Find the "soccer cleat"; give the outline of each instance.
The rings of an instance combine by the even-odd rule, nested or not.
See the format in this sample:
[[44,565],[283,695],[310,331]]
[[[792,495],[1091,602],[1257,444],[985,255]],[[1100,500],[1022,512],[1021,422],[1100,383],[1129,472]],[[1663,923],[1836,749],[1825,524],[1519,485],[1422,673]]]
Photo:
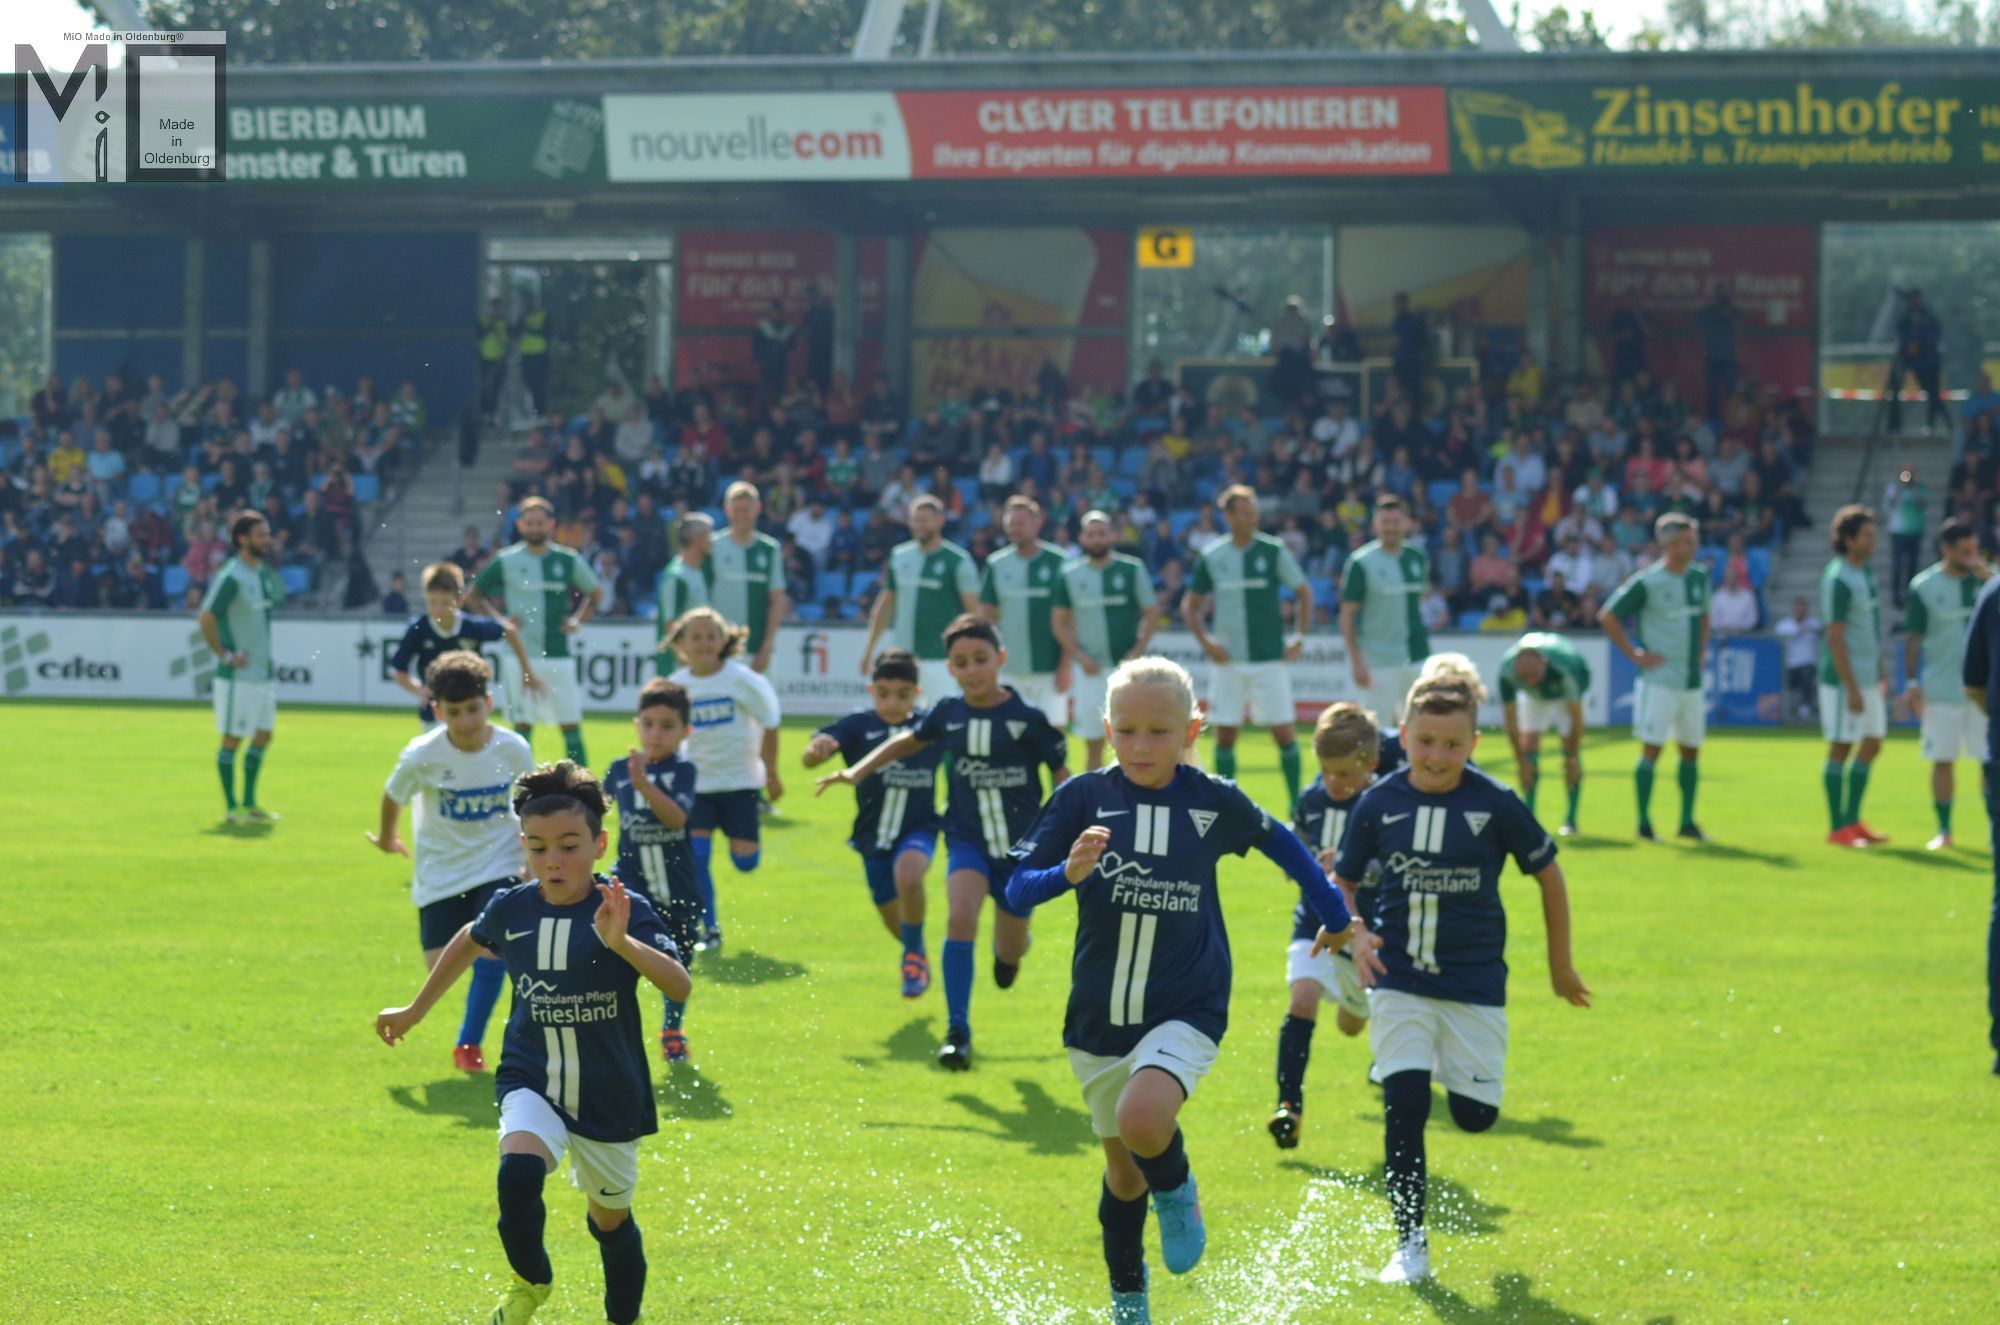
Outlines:
[[1280,1149],[1293,1149],[1298,1146],[1302,1123],[1302,1110],[1290,1104],[1282,1103],[1267,1122],[1267,1129]]
[[512,1285],[488,1318],[487,1325],[526,1325],[538,1308],[546,1303],[552,1291],[553,1284],[534,1285],[514,1273]]
[[1421,1228],[1402,1242],[1391,1259],[1378,1274],[1378,1281],[1385,1284],[1404,1284],[1420,1282],[1431,1277],[1426,1233]]
[[1558,829],[1558,835],[1562,837],[1572,837],[1578,834],[1578,828],[1574,820],[1565,820]]
[[669,1063],[685,1062],[689,1057],[689,1047],[684,1031],[672,1028],[663,1028],[660,1034],[660,1043],[663,1060]]
[[1199,1262],[1205,1249],[1206,1232],[1198,1197],[1196,1182],[1191,1175],[1181,1187],[1170,1191],[1153,1193],[1152,1204],[1159,1225],[1163,1260],[1168,1270],[1176,1274],[1186,1273]]
[[1933,852],[1952,849],[1953,843],[1950,833],[1940,833],[1927,842],[1926,849]]
[[1676,836],[1697,843],[1706,843],[1708,839],[1700,828],[1692,822],[1682,824],[1677,830]]
[[1637,837],[1642,840],[1650,842],[1656,842],[1660,840],[1656,831],[1650,822],[1641,822],[1637,830]]
[[937,1060],[942,1068],[952,1071],[964,1071],[970,1068],[972,1060],[971,1038],[969,1027],[955,1025],[948,1028],[946,1041],[937,1052]]
[[907,999],[919,998],[928,990],[930,983],[930,973],[927,957],[922,953],[908,952],[904,955],[902,966],[902,996]]
[[453,1052],[454,1065],[458,1070],[469,1073],[481,1073],[487,1070],[481,1046],[474,1043],[457,1045]]
[[1871,845],[1888,843],[1891,839],[1886,835],[1877,833],[1864,822],[1858,821],[1851,826],[1859,839],[1865,844]]
[[1866,845],[1856,836],[1855,825],[1848,825],[1829,832],[1826,840],[1828,844],[1844,847],[1856,847]]
[[225,824],[238,826],[246,825],[252,822],[247,809],[233,808],[226,811]]
[[244,807],[243,811],[252,822],[275,822],[281,819],[281,814],[260,806],[250,805]]
[[1018,963],[1009,963],[1002,961],[996,953],[993,962],[993,977],[996,985],[1002,989],[1010,989],[1018,977],[1020,967]]
[[695,945],[695,951],[700,952],[720,952],[723,941],[722,933],[717,925],[709,925],[704,929],[700,938]]
[[1112,1294],[1112,1305],[1109,1319],[1112,1325],[1151,1325],[1149,1301],[1150,1269],[1142,1264],[1146,1286],[1137,1292]]

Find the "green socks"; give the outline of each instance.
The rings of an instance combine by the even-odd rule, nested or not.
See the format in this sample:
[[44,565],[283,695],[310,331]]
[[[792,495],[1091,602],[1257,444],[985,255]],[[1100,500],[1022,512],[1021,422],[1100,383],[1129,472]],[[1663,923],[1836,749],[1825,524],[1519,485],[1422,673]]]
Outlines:
[[256,788],[264,756],[264,748],[253,744],[246,751],[244,761],[243,794],[243,803],[245,807],[253,807],[257,804],[256,795]]
[[1537,793],[1539,786],[1540,755],[1538,750],[1525,753],[1522,764],[1524,791],[1524,799],[1531,815],[1535,814]]
[[1301,777],[1301,759],[1298,744],[1295,742],[1281,747],[1279,752],[1281,767],[1287,788],[1291,806],[1296,807],[1300,795]]
[[217,768],[225,798],[227,810],[233,811],[238,807],[234,789],[235,759],[235,751],[228,748],[219,748],[216,757]]
[[1217,776],[1234,780],[1237,771],[1236,758],[1233,747],[1223,747],[1219,745],[1213,750]]
[[[1650,823],[1650,808],[1657,763],[1642,757],[1636,764],[1634,778],[1638,812],[1638,823],[1643,826]],[[1684,778],[1687,765],[1683,763]]]
[[1948,800],[1933,803],[1941,835],[1949,837],[1951,832],[1951,818],[1953,802]]
[[1580,775],[1578,781],[1566,787],[1567,799],[1567,810],[1564,822],[1574,826],[1577,822],[1582,786],[1582,781]]
[[1685,828],[1693,826],[1695,805],[1699,773],[1698,762],[1682,758],[1678,768],[1678,779],[1682,802],[1681,827]]
[[1860,820],[1860,809],[1869,777],[1871,764],[1855,760],[1848,765],[1847,772],[1846,803],[1844,813],[1844,824],[1852,824]]
[[563,729],[563,737],[566,756],[579,766],[588,768],[588,763],[584,742],[580,727]]
[[1831,830],[1836,832],[1847,825],[1848,820],[1843,817],[1843,793],[1844,767],[1841,763],[1829,761],[1823,766],[1823,784],[1829,810]]

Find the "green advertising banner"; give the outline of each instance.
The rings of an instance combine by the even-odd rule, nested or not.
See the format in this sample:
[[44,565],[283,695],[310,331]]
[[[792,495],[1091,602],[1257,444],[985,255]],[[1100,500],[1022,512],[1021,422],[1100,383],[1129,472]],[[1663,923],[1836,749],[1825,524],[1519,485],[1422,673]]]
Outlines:
[[2000,167],[2000,77],[1989,81],[1801,80],[1794,82],[1626,82],[1515,88],[1453,87],[1448,93],[1453,173],[1535,173],[1636,170],[1720,170],[1744,172],[1971,171]]
[[604,180],[603,109],[598,98],[468,97],[371,101],[229,102],[227,178],[231,184],[282,183],[345,185],[450,182],[477,184],[518,184]]

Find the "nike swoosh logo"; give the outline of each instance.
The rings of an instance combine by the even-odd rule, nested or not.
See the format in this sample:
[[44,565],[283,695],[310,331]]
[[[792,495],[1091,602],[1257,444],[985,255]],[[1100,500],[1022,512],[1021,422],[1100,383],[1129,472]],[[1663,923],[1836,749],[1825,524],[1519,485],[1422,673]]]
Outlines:
[[1488,1078],[1475,1075],[1470,1079],[1477,1084],[1492,1084],[1498,1080],[1495,1078]]
[[515,932],[511,931],[506,932],[504,937],[506,941],[513,941],[530,936],[537,931],[531,930]]
[[1179,1056],[1163,1050],[1156,1050],[1156,1056],[1162,1058],[1174,1061],[1186,1061]]
[[1384,825],[1392,824],[1411,817],[1410,812],[1396,815],[1385,815],[1382,820]]
[[1101,809],[1095,810],[1095,818],[1100,819],[1120,816],[1131,812],[1127,810],[1120,810],[1108,811]]
[[600,1189],[600,1195],[608,1197],[614,1197],[622,1194],[627,1189]]

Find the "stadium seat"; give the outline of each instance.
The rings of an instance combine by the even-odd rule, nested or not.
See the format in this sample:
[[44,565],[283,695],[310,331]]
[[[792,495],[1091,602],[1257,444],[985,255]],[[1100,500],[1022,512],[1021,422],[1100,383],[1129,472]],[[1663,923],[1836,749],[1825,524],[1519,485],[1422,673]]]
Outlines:
[[165,477],[162,489],[162,495],[169,500],[176,494],[182,483],[182,477],[178,474],[170,474]]
[[212,472],[202,476],[201,485],[205,493],[213,492],[221,481],[221,474],[217,472]]
[[1169,524],[1173,539],[1177,542],[1184,536],[1186,532],[1199,518],[1198,510],[1182,508],[1172,511],[1169,516]]
[[1768,547],[1752,547],[1747,549],[1746,556],[1750,580],[1753,586],[1761,591],[1769,578],[1772,566],[1772,553]]
[[813,597],[818,600],[847,598],[848,593],[848,576],[842,571],[823,571],[816,574],[813,589]]
[[983,505],[970,509],[967,516],[967,531],[974,532],[983,529],[992,523],[992,513],[989,507]]
[[1117,448],[1110,446],[1093,446],[1089,450],[1090,459],[1108,475],[1116,471],[1118,454]]
[[310,572],[307,567],[298,565],[288,565],[280,568],[280,579],[288,596],[298,596],[309,592],[311,585]]
[[161,482],[158,476],[148,472],[141,472],[131,476],[127,488],[126,496],[135,503],[149,503],[159,498],[161,491]]
[[849,588],[849,593],[856,601],[864,598],[873,592],[880,577],[874,572],[859,571],[854,573]]
[[1337,596],[1336,582],[1332,576],[1310,577],[1309,584],[1317,604],[1324,606],[1335,603]]
[[1115,472],[1117,476],[1136,479],[1140,474],[1148,458],[1146,448],[1134,445],[1125,447],[1119,454],[1118,464]]
[[366,473],[353,475],[352,486],[354,499],[358,505],[371,505],[380,499],[380,481],[377,475]]
[[1219,492],[1221,486],[1218,480],[1212,477],[1203,477],[1195,479],[1194,490],[1197,501],[1205,505],[1212,503]]
[[1442,511],[1459,488],[1458,481],[1451,479],[1433,479],[1426,484],[1426,493],[1428,504],[1434,509]]
[[977,477],[960,477],[955,479],[953,485],[968,512],[980,505],[980,485]]
[[1136,495],[1138,488],[1138,483],[1133,477],[1111,477],[1108,481],[1108,486],[1113,493],[1117,495],[1121,502],[1130,503]]
[[1477,609],[1459,613],[1456,622],[1457,628],[1462,631],[1478,631],[1485,614]]
[[176,606],[179,600],[185,593],[190,581],[190,576],[186,569],[178,564],[171,564],[165,568],[162,574],[162,590],[169,602],[170,607]]
[[823,603],[815,601],[797,603],[795,610],[795,616],[801,621],[819,622],[826,619],[826,610]]

